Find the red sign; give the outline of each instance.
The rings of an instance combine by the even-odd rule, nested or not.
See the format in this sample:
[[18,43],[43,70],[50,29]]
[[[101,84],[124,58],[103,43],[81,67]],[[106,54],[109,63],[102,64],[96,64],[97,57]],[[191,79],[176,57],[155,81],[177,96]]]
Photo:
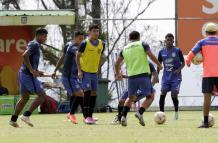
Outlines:
[[0,69],[4,66],[7,65],[11,66],[16,72],[19,69],[22,62],[22,54],[24,51],[28,42],[32,40],[33,36],[32,29],[32,27],[16,26],[1,26],[0,29]]
[[178,47],[179,47],[183,50],[184,54],[188,54],[186,53],[193,47],[196,42],[204,37],[204,34],[202,33],[202,29],[205,24],[209,22],[214,22],[218,23],[218,0],[178,0],[178,18],[179,20],[177,21],[178,27]]
[[10,95],[11,94],[18,94],[18,89],[17,74],[23,60],[22,58],[22,54],[26,48],[27,43],[32,40],[33,36],[33,32],[32,27],[28,26],[0,26],[0,85],[8,89]]

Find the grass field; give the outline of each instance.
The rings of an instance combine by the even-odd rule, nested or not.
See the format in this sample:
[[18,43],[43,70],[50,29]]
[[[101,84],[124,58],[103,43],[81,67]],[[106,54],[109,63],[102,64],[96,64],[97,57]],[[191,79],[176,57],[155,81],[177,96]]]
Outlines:
[[[147,143],[145,142],[152,143],[218,143],[218,124],[215,124],[213,128],[205,129],[201,129],[195,128],[199,125],[201,118],[202,112],[198,111],[185,111],[180,113],[180,118],[177,122],[173,120],[173,112],[166,112],[167,118],[167,122],[163,125],[156,125],[153,120],[154,112],[146,112],[144,115],[146,126],[142,127],[134,117],[133,112],[128,115],[128,127],[123,127],[120,125],[109,125],[115,114],[116,113],[106,113],[96,114],[94,115],[100,119],[96,125],[86,125],[82,123],[82,118],[80,113],[77,118],[78,118],[79,124],[75,125],[67,121],[65,114],[41,115],[33,115],[31,119],[35,126],[34,128],[29,127],[23,123],[19,119],[19,122],[22,127],[20,128],[14,128],[8,125],[8,121],[11,116],[0,116],[0,143]],[[214,116],[218,118],[218,112],[215,111],[211,112]]]

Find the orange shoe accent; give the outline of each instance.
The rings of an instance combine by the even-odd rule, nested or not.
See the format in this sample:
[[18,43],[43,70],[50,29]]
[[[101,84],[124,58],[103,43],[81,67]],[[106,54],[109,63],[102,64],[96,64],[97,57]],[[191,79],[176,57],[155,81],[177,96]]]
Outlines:
[[72,123],[77,124],[78,124],[77,120],[75,115],[70,115],[69,118]]

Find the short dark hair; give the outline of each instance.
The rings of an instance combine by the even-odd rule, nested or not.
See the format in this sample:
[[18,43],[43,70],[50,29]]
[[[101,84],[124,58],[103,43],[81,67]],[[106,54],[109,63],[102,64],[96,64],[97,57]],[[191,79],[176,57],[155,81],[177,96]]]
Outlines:
[[136,40],[140,38],[140,33],[137,31],[132,31],[129,35],[129,39],[132,40]]
[[91,31],[93,29],[99,29],[99,26],[96,24],[91,24],[89,27],[89,31]]
[[35,33],[36,37],[38,35],[48,34],[48,31],[46,29],[40,27],[38,28],[37,28]]
[[169,34],[166,34],[165,38],[166,40],[169,36],[169,38],[173,38],[174,40],[174,35],[172,33],[167,33]]
[[73,33],[72,31],[71,37],[75,37],[73,38],[80,36],[84,36],[85,35],[84,32],[80,31],[74,31]]
[[210,32],[206,31],[207,34],[210,35],[216,35],[217,33],[217,31]]

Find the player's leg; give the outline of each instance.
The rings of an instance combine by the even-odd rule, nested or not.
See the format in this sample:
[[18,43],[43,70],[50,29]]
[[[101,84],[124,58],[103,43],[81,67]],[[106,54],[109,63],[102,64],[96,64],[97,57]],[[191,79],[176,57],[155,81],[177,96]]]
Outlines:
[[15,111],[13,115],[11,117],[11,121],[10,119],[9,124],[13,126],[14,127],[19,127],[18,123],[17,125],[17,120],[20,113],[28,101],[29,99],[29,91],[27,87],[29,84],[31,87],[32,82],[31,78],[27,75],[23,74],[19,72],[18,74],[19,84],[19,91],[21,95],[20,98],[15,107]]
[[21,97],[17,103],[15,107],[15,111],[13,115],[11,116],[11,120],[9,122],[10,125],[14,127],[19,127],[18,123],[17,125],[17,120],[20,113],[28,101],[29,99],[29,93],[23,93],[21,96]]
[[[70,80],[70,77],[64,76],[62,76],[61,81],[62,79],[62,83],[63,85],[65,90],[66,90],[69,101],[69,102],[70,110],[74,101],[74,96],[72,96],[73,92]],[[70,119],[70,113],[67,114],[67,119]]]
[[202,91],[204,95],[203,111],[204,120],[202,124],[198,127],[201,128],[208,128],[209,126],[208,118],[210,109],[211,99],[211,95],[213,88],[213,86],[217,83],[215,82],[217,81],[212,78],[203,78],[202,81]]
[[128,97],[128,91],[125,91],[121,97],[118,102],[118,113],[114,118],[112,122],[112,124],[119,124],[121,120],[122,112],[124,105],[125,101]]
[[164,112],[165,100],[167,93],[170,89],[170,85],[165,81],[162,79],[161,88],[161,93],[159,101],[159,107],[160,111]]
[[124,104],[123,111],[122,109],[121,125],[123,126],[127,126],[127,119],[126,121],[127,114],[129,111],[131,107],[132,103],[132,102],[136,101],[137,98],[136,95],[139,88],[139,84],[137,78],[133,78],[135,79],[128,79],[128,97]]
[[172,82],[171,87],[171,98],[173,102],[175,114],[174,112],[174,120],[178,120],[179,116],[179,112],[178,111],[179,107],[179,103],[178,96],[180,88],[181,82],[181,80],[180,79],[176,79],[176,80]]
[[[33,87],[32,85],[29,90],[33,92],[31,93],[36,93],[37,97],[34,99],[29,108],[27,111],[25,111],[21,117],[22,122],[23,121],[30,126],[33,127],[33,125],[30,120],[29,118],[34,110],[40,105],[44,102],[46,95],[42,87],[42,85],[40,81],[36,78],[32,78]],[[32,88],[34,89],[31,89]]]
[[89,73],[83,72],[83,77],[82,81],[84,93],[83,104],[84,108],[83,106],[83,110],[85,119],[84,122],[87,124],[92,124],[94,123],[91,117],[90,116],[90,112],[89,112],[91,96],[91,78]]
[[72,103],[70,111],[69,119],[72,123],[76,124],[78,123],[75,115],[75,111],[76,111],[79,105],[81,105],[81,102],[83,102],[83,93],[80,82],[79,81],[77,78],[70,78],[69,81],[72,92],[72,97],[71,95]]
[[98,83],[98,75],[96,74],[91,74],[91,87],[92,91],[91,92],[90,103],[89,114],[93,121],[97,121],[98,119],[93,117],[93,114],[95,107],[97,97]]
[[143,126],[145,126],[143,115],[143,114],[148,107],[150,106],[154,99],[154,90],[153,88],[149,77],[145,77],[141,79],[140,84],[140,90],[139,88],[140,94],[138,96],[138,100],[140,100],[145,97],[146,97],[138,111],[136,112],[135,116],[139,121],[139,123]]

